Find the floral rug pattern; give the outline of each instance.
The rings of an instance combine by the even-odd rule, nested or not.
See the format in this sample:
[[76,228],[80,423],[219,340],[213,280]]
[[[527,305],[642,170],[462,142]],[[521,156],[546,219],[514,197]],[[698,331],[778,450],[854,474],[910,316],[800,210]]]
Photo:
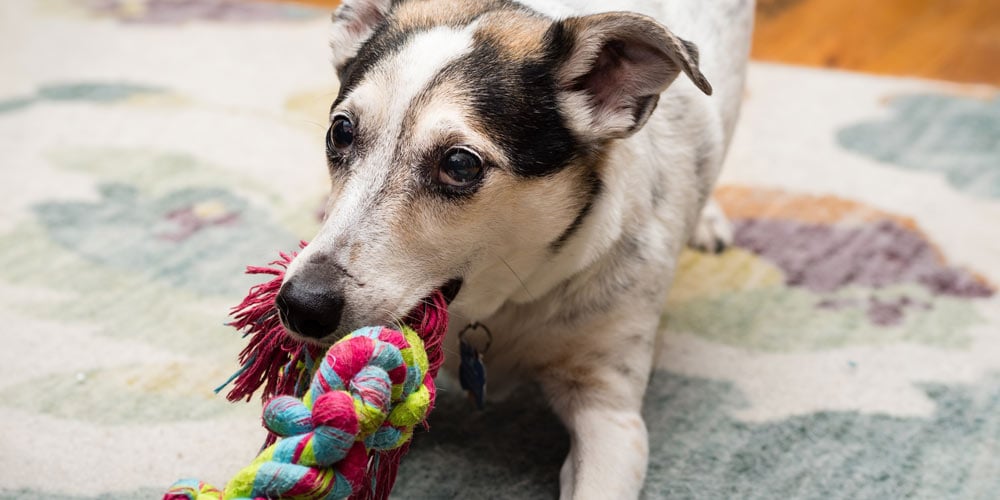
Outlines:
[[[326,54],[326,13],[303,7],[222,0],[40,1],[0,4],[0,40],[0,64],[15,71],[0,81],[0,251],[0,314],[6,346],[0,357],[0,498],[105,499],[156,498],[175,478],[194,476],[219,484],[251,459],[260,443],[259,405],[230,405],[212,391],[235,370],[241,339],[224,325],[227,311],[255,281],[241,272],[312,235],[325,190],[322,145],[325,111],[337,88]],[[644,498],[995,498],[1000,488],[1000,137],[1000,99],[996,89],[818,71],[760,64],[752,67],[743,117],[716,198],[734,222],[735,246],[718,256],[685,252],[664,314],[655,373],[644,405],[653,451]],[[418,435],[393,496],[400,498],[554,498],[568,437],[534,389],[476,413],[446,379],[430,432]]]

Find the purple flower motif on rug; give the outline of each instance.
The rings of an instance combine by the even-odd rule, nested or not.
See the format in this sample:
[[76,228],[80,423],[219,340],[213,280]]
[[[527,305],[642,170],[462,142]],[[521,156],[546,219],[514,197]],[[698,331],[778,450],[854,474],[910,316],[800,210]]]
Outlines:
[[992,289],[966,271],[949,267],[922,236],[890,220],[855,226],[843,226],[764,218],[739,220],[734,223],[735,244],[767,259],[781,268],[786,274],[786,283],[791,286],[800,286],[816,292],[831,292],[849,286],[863,286],[877,288],[906,283],[918,283],[936,295],[951,295],[965,297],[987,297],[992,295]]
[[[868,287],[876,290],[895,285],[918,284],[934,295],[974,298],[991,297],[993,289],[967,271],[949,267],[922,236],[890,220],[850,227],[775,219],[743,219],[735,222],[735,244],[756,254],[775,264],[785,273],[787,285],[804,288],[820,294],[828,294],[847,287]],[[816,306],[836,310],[854,307],[864,308],[872,324],[887,326],[901,324],[908,309],[929,310],[933,304],[904,295],[888,298],[869,295],[866,300],[840,300],[829,298],[821,300]]]
[[770,350],[834,347],[854,343],[881,343],[904,340],[951,346],[965,345],[967,328],[982,321],[974,302],[994,296],[995,288],[978,274],[949,264],[943,252],[909,219],[877,210],[855,202],[830,196],[818,197],[761,188],[724,186],[716,196],[734,223],[734,247],[718,257],[689,252],[682,256],[665,317],[669,327],[710,338]]

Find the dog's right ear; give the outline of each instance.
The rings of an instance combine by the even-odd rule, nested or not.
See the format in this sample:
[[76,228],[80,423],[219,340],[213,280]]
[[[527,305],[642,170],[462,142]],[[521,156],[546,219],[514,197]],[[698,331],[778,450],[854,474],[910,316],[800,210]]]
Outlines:
[[333,24],[330,40],[330,44],[333,52],[332,62],[337,72],[341,73],[346,62],[356,55],[361,45],[371,37],[377,27],[384,22],[393,4],[393,0],[343,0],[332,16]]

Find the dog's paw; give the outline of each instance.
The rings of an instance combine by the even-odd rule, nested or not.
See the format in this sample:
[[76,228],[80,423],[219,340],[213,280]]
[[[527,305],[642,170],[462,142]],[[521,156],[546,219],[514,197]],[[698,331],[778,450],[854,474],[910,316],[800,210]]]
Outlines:
[[718,254],[722,252],[732,244],[733,236],[731,223],[714,200],[709,200],[703,210],[696,227],[688,243],[689,247],[702,252]]

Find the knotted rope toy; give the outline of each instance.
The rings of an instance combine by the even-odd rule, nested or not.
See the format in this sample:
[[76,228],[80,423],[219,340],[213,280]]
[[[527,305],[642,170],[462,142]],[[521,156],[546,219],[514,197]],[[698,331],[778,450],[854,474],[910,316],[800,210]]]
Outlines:
[[249,399],[257,388],[264,387],[262,399],[273,396],[264,407],[263,422],[271,434],[257,458],[230,480],[224,491],[193,479],[177,481],[164,496],[164,500],[204,500],[278,498],[318,499],[387,498],[394,482],[400,459],[407,451],[416,425],[425,423],[436,396],[434,379],[443,360],[440,344],[447,329],[447,302],[438,291],[414,310],[398,330],[382,327],[365,327],[336,342],[315,367],[318,348],[296,341],[283,330],[274,303],[285,269],[296,254],[281,254],[282,259],[271,263],[271,267],[247,267],[248,274],[274,274],[272,281],[253,287],[248,297],[233,310],[234,325],[251,337],[247,347],[241,354],[242,367],[233,378],[237,382],[228,395],[229,400]]

